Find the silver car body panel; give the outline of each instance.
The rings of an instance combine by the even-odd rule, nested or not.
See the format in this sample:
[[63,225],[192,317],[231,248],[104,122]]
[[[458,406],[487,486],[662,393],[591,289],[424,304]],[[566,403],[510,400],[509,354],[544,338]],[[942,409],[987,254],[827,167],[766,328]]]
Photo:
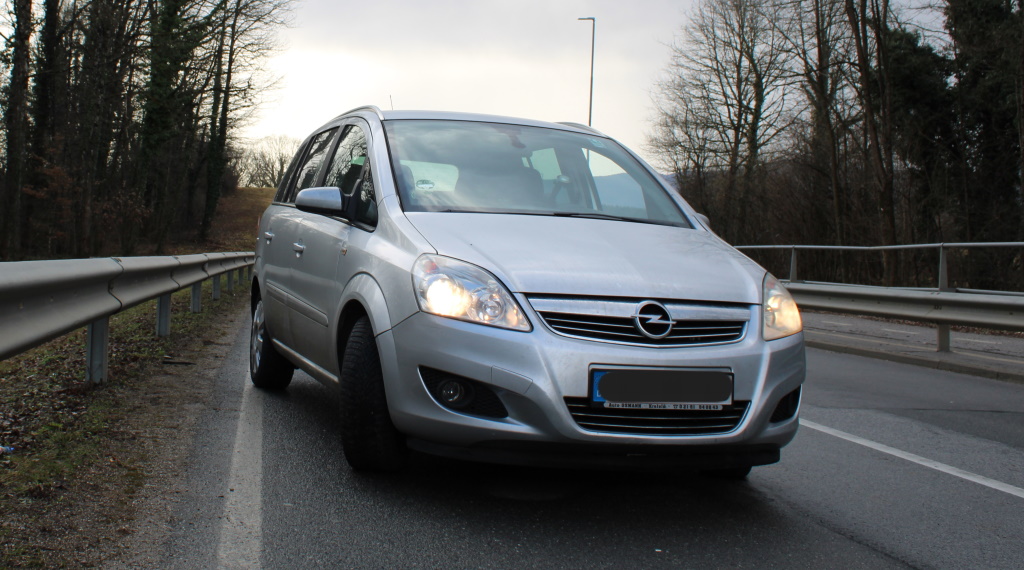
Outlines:
[[[577,444],[637,445],[667,448],[722,446],[785,446],[798,430],[797,414],[775,423],[769,419],[779,402],[801,386],[805,375],[803,333],[767,342],[761,338],[761,299],[764,270],[721,240],[699,221],[694,210],[675,192],[663,185],[695,228],[593,219],[533,215],[403,212],[380,115],[386,120],[427,119],[497,122],[540,127],[601,136],[572,126],[482,115],[361,109],[329,122],[322,129],[357,122],[366,132],[378,213],[378,224],[370,229],[334,216],[301,212],[290,204],[276,203],[267,209],[260,222],[255,285],[266,301],[268,325],[276,345],[289,360],[329,386],[340,381],[341,315],[355,307],[370,316],[378,347],[390,413],[397,428],[412,438],[453,446],[472,446],[498,441]],[[574,421],[564,399],[588,397],[590,371],[596,367],[625,367],[729,370],[734,376],[734,400],[751,402],[738,426],[726,432],[703,435],[646,436],[585,430]],[[420,312],[410,271],[418,257],[426,253],[444,255],[478,265],[495,275],[510,291],[532,325],[531,332],[507,330]],[[624,317],[645,299],[662,303],[676,320],[740,321],[745,328],[741,337],[724,343],[704,342],[689,346],[639,346],[566,336],[547,326],[539,310],[602,311]],[[420,374],[423,366],[461,376],[491,387],[508,409],[508,418],[477,417],[443,407],[430,395]],[[657,173],[631,153],[659,181]]]
[[[564,443],[599,442],[680,446],[784,444],[793,438],[797,427],[795,417],[771,426],[768,419],[780,399],[799,387],[804,379],[804,350],[802,334],[766,343],[753,337],[734,345],[669,349],[643,349],[559,337],[541,327],[528,334],[496,329],[480,332],[479,325],[419,313],[388,332],[400,349],[399,375],[385,379],[390,395],[397,390],[398,398],[389,402],[396,427],[425,439],[453,445],[468,446],[494,439],[559,442]],[[735,376],[735,399],[754,403],[741,424],[729,433],[697,436],[639,436],[588,431],[578,427],[570,416],[563,398],[588,396],[588,372],[593,367],[629,366],[729,369]],[[530,381],[528,390],[503,393],[503,400],[509,408],[509,418],[498,420],[477,418],[442,408],[422,387],[419,371],[422,366],[438,369],[503,388],[492,381],[496,368]],[[538,318],[531,310],[530,320]]]
[[677,299],[759,304],[764,271],[711,234],[702,231],[671,226],[593,219],[529,215],[410,212],[405,215],[440,253],[491,269],[514,292],[610,297]]

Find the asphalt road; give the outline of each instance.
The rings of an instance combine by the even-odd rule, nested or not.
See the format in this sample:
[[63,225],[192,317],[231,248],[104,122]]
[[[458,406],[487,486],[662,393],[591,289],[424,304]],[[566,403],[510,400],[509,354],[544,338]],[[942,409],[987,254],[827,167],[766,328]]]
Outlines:
[[216,403],[201,420],[188,477],[188,490],[179,498],[171,533],[152,567],[377,568],[613,568],[772,567],[797,568],[1023,568],[1024,557],[1024,386],[847,355],[811,350],[800,433],[776,465],[755,468],[747,482],[721,482],[690,474],[597,473],[485,466],[418,457],[406,472],[387,476],[354,474],[341,454],[333,394],[300,372],[285,394],[270,394],[253,389],[246,373],[247,332],[240,330],[217,378]]

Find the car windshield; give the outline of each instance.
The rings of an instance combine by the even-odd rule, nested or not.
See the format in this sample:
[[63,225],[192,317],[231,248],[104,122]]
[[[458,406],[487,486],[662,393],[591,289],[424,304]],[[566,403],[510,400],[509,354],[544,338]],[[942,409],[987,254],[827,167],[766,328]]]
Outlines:
[[504,213],[602,218],[691,227],[679,208],[666,191],[633,157],[612,140],[599,136],[545,128],[493,123],[433,120],[393,120],[385,123],[395,173],[403,208],[410,211]]

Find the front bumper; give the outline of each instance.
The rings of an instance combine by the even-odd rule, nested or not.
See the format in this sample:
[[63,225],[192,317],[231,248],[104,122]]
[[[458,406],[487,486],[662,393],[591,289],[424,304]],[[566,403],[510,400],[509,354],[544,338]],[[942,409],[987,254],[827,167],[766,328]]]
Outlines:
[[[743,340],[731,344],[677,348],[640,347],[562,337],[545,328],[533,314],[534,331],[522,333],[418,313],[378,337],[389,407],[396,427],[410,438],[410,446],[435,454],[508,463],[528,463],[531,456],[546,464],[545,459],[572,458],[573,465],[586,465],[590,459],[600,464],[623,462],[715,465],[760,464],[777,461],[779,449],[794,438],[798,422],[795,413],[776,423],[769,420],[781,400],[801,386],[806,372],[802,333],[767,343],[760,338],[758,322],[752,321]],[[734,374],[734,401],[750,401],[745,414],[734,430],[706,435],[662,436],[600,432],[581,428],[571,415],[564,399],[588,397],[590,367],[595,364],[613,366],[727,368]],[[429,394],[419,373],[423,366],[474,380],[490,386],[508,409],[508,418],[496,419],[471,416],[443,407]]]

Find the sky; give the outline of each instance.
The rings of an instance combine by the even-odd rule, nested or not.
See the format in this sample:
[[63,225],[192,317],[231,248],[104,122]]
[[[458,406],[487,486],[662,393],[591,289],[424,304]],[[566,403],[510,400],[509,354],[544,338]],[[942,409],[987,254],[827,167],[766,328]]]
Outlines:
[[654,159],[643,148],[653,117],[652,92],[670,60],[669,46],[680,33],[690,0],[377,0],[362,2],[331,0],[295,0],[291,27],[280,33],[280,50],[268,63],[268,72],[278,79],[276,89],[266,94],[259,112],[243,135],[252,138],[281,134],[302,139],[328,120],[350,109],[371,103],[383,109],[465,111],[552,121],[587,123],[590,82],[591,23],[576,18],[596,17],[593,126],[639,153],[649,161]]

